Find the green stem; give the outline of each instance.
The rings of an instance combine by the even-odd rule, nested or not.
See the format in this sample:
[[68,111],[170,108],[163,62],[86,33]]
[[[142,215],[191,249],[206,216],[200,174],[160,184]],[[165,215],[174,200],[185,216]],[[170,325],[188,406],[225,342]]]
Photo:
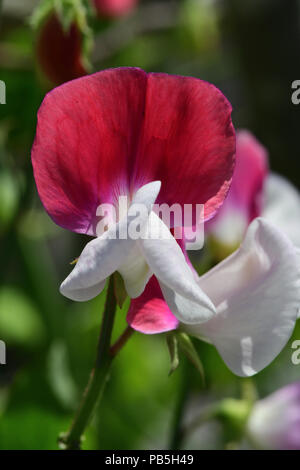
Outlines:
[[169,450],[179,450],[182,444],[184,436],[182,426],[182,420],[184,413],[188,396],[189,386],[189,364],[185,357],[182,361],[182,369],[181,380],[179,386],[179,393],[175,407],[172,424],[170,441]]
[[69,450],[80,449],[82,435],[90,419],[94,409],[102,393],[109,374],[111,363],[114,356],[110,354],[110,345],[116,309],[116,302],[114,292],[114,283],[112,275],[109,282],[106,302],[101,330],[99,340],[95,366],[91,373],[87,387],[85,391],[80,405],[70,429],[67,433],[61,436],[59,440],[62,448]]

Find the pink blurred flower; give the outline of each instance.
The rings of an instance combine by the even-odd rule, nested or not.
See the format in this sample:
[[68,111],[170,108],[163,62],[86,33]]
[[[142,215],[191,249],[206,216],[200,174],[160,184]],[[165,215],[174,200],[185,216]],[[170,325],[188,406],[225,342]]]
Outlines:
[[109,17],[116,17],[121,16],[127,14],[135,7],[139,0],[93,0],[95,6],[99,15]]
[[[61,286],[61,293],[74,300],[83,301],[96,296],[103,290],[106,278],[118,269],[123,277],[128,294],[132,297],[139,297],[153,273],[162,287],[167,301],[172,305],[172,292],[178,292],[185,300],[176,311],[177,317],[191,323],[206,320],[216,313],[213,304],[195,280],[192,271],[176,241],[172,236],[157,241],[155,235],[157,227],[167,236],[171,231],[151,209],[154,202],[171,204],[204,204],[206,218],[212,217],[223,202],[229,187],[234,164],[235,138],[230,116],[231,106],[221,92],[212,85],[197,79],[163,74],[148,74],[138,68],[118,68],[104,71],[64,84],[47,95],[39,111],[36,136],[32,151],[32,160],[38,192],[46,210],[57,224],[75,232],[96,236],[97,209],[102,203],[118,204],[119,196],[128,195],[130,202],[127,217],[122,217],[106,231],[86,245],[74,269]],[[136,220],[130,208],[137,203],[143,204],[148,210],[141,224],[147,228],[146,240],[110,239],[111,232],[128,229],[128,220]]]
[[261,449],[270,450],[300,450],[300,381],[292,384],[288,385],[265,398],[256,402],[250,415],[247,426],[247,430],[252,442]]
[[237,161],[231,187],[226,200],[218,214],[206,226],[206,232],[212,236],[221,246],[234,248],[240,244],[250,222],[257,216],[261,216],[269,220],[287,234],[296,246],[300,247],[300,196],[297,190],[285,178],[268,171],[268,155],[266,150],[251,133],[245,130],[239,130],[237,134],[237,142],[236,149]]

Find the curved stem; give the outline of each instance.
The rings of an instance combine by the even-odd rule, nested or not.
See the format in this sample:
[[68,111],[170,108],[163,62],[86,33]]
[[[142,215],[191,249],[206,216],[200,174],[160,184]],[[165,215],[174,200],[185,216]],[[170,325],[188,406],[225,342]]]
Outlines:
[[67,450],[76,449],[80,449],[81,439],[83,433],[90,419],[96,405],[104,389],[108,376],[112,360],[114,356],[110,354],[110,345],[116,309],[116,302],[114,292],[114,282],[112,276],[109,281],[107,296],[98,346],[95,366],[91,373],[88,384],[85,391],[80,405],[70,429],[67,433],[60,436],[59,441],[62,448]]
[[134,330],[129,326],[128,326],[116,342],[111,346],[110,350],[110,354],[113,359],[123,347],[134,332],[136,330]]

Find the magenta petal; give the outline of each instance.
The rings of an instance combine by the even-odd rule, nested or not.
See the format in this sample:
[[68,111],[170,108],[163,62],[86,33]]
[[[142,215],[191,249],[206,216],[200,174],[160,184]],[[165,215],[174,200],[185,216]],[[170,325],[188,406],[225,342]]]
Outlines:
[[212,85],[194,78],[173,76],[165,74],[148,74],[137,68],[120,68],[103,71],[69,82],[55,89],[47,95],[39,111],[36,136],[32,151],[32,159],[38,191],[46,210],[56,223],[73,231],[95,235],[96,209],[100,203],[115,202],[120,194],[132,194],[141,186],[151,181],[161,180],[162,188],[158,203],[205,204],[205,217],[209,219],[223,202],[230,184],[234,165],[235,138],[230,116],[231,106],[221,92]]
[[172,313],[164,299],[158,282],[156,278],[152,276],[145,289],[142,295],[135,299],[131,300],[130,307],[127,316],[127,322],[132,328],[146,334],[154,334],[169,331],[177,328],[179,323],[176,317]]
[[134,7],[137,4],[138,0],[93,0],[96,8],[100,16],[109,17],[117,17],[129,13]]
[[186,204],[205,204],[205,219],[210,219],[223,202],[230,184],[235,160],[235,135],[231,120],[231,105],[220,91],[211,84],[195,78],[152,73],[148,75],[145,117],[145,124],[138,157],[136,178],[138,183],[150,180],[162,180],[162,188],[157,202],[171,204],[175,203]]
[[58,225],[79,233],[95,234],[95,216],[98,205],[104,202],[111,202],[121,193],[127,193],[129,186],[129,176],[132,172],[140,128],[143,118],[147,75],[139,69],[124,68],[104,71],[69,82],[55,89],[46,96],[39,110],[36,137],[32,151],[32,158],[35,179],[40,197],[48,213]]

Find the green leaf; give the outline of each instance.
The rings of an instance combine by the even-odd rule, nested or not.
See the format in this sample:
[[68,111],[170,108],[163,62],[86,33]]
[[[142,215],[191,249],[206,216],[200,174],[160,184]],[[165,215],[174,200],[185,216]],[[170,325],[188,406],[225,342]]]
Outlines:
[[41,344],[45,337],[45,333],[44,326],[41,320],[39,313],[31,302],[19,289],[8,286],[3,286],[0,290],[0,336],[3,341],[13,344],[25,346],[25,345],[30,348]]
[[227,441],[231,442],[240,441],[244,434],[246,424],[250,415],[253,403],[247,400],[243,400],[230,398],[226,398],[220,402],[216,411],[216,416],[223,424],[226,430]]
[[76,405],[78,400],[77,388],[70,371],[68,353],[66,346],[62,341],[56,340],[52,345],[49,352],[48,361],[48,373],[49,383],[53,391],[58,399],[65,408],[73,409]]
[[204,385],[205,381],[205,377],[203,365],[195,348],[189,336],[185,333],[180,332],[176,334],[176,335],[178,339],[178,344],[180,349],[192,363],[198,371],[199,372],[203,382]]
[[172,332],[166,335],[166,339],[169,352],[170,356],[171,366],[170,365],[169,375],[171,375],[177,368],[179,364],[178,347],[178,342],[176,334]]
[[[19,223],[18,230],[21,235],[26,237],[27,239],[35,241],[40,240],[45,240],[56,236],[60,233],[60,229],[56,226],[45,212],[46,211],[38,209],[32,208],[24,212],[21,217]],[[0,192],[1,195],[1,189]]]
[[13,218],[16,212],[19,199],[19,188],[17,179],[12,176],[9,172],[4,170],[0,175],[0,198],[1,202],[0,209],[0,224],[1,230],[5,228]]
[[38,407],[26,406],[4,414],[1,418],[0,425],[0,433],[1,445],[3,449],[12,450],[20,449],[21,450],[58,450],[57,437],[60,431],[68,426],[71,418],[67,415],[61,415],[56,413],[52,410],[42,409]]

